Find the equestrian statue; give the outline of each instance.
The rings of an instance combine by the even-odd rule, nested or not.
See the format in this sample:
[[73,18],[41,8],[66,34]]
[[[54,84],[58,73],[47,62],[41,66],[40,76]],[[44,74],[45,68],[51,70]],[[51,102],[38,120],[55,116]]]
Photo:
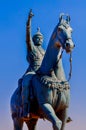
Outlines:
[[72,29],[70,25],[70,16],[67,14],[60,14],[59,20],[57,25],[56,25],[50,38],[46,52],[44,50],[41,46],[43,42],[43,36],[38,27],[38,29],[36,34],[32,37],[31,34],[31,22],[32,18],[34,15],[31,10],[30,10],[26,26],[26,35],[27,55],[27,61],[29,62],[29,66],[24,75],[20,78],[18,82],[18,86],[13,94],[11,98],[10,104],[11,108],[11,115],[13,120],[14,130],[22,130],[23,128],[23,123],[25,122],[27,126],[28,130],[36,130],[36,128],[37,122],[39,118],[44,119],[46,119],[52,123],[53,130],[64,130],[65,125],[68,120],[68,111],[70,99],[70,89],[69,80],[71,76],[71,67],[70,70],[69,78],[67,81],[65,74],[62,62],[63,51],[65,50],[67,54],[70,54],[70,68],[71,66],[71,61],[72,63],[71,55],[73,50],[75,46],[72,39]]

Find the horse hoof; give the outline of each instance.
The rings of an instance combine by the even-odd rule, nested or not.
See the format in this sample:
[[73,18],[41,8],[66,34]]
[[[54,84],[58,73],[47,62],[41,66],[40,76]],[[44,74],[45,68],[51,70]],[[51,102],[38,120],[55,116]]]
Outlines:
[[61,130],[62,123],[63,122],[59,121],[53,126],[54,130]]

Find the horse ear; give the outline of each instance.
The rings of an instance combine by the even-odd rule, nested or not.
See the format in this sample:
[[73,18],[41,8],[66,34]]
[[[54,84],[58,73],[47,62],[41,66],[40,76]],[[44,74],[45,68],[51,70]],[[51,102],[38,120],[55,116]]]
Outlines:
[[61,13],[59,17],[59,24],[62,20],[64,15],[64,13]]
[[66,20],[69,25],[70,20],[71,20],[69,15],[67,15]]

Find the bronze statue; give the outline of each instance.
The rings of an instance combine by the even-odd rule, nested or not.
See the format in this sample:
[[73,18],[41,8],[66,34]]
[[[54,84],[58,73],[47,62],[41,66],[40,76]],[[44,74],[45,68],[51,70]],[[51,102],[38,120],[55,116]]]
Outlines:
[[[45,118],[51,122],[53,126],[53,130],[64,130],[65,125],[67,121],[67,119],[69,119],[67,114],[69,105],[70,97],[70,86],[66,78],[64,71],[62,62],[62,58],[63,50],[66,50],[67,53],[71,55],[71,53],[75,45],[74,44],[72,40],[72,29],[70,26],[70,17],[69,15],[61,14],[59,20],[59,21],[54,30],[52,34],[46,51],[44,56],[44,50],[43,52],[37,48],[37,52],[35,52],[35,53],[38,58],[38,51],[41,55],[41,60],[37,61],[37,64],[35,64],[37,59],[33,60],[33,63],[31,60],[30,68],[24,76],[22,82],[22,87],[17,88],[12,96],[11,101],[11,107],[12,117],[14,125],[14,130],[22,130],[23,122],[25,122],[26,123],[29,130],[35,130],[37,122],[39,118],[45,119]],[[28,38],[30,42],[32,37],[28,37],[31,35],[27,35],[27,46],[30,52],[32,49],[32,41],[31,44],[28,44]],[[22,101],[24,101],[24,96],[27,96],[25,95],[29,95],[27,100],[27,102],[25,100],[25,103],[23,103],[23,115],[22,112]],[[27,91],[27,88],[30,93],[31,94],[23,94],[24,89],[26,89],[25,93],[29,93]],[[30,105],[29,110],[29,111],[26,110],[28,103]],[[35,44],[36,40],[38,39],[33,38],[33,41]],[[29,15],[32,19],[32,13],[30,10],[30,15]],[[37,68],[36,69],[32,69],[35,65],[39,65],[35,67]],[[33,55],[31,51],[31,57]],[[65,15],[66,19],[63,17]],[[24,106],[25,107],[25,113],[24,110]],[[25,105],[26,102],[27,104],[26,106]],[[41,40],[40,43],[42,43]]]

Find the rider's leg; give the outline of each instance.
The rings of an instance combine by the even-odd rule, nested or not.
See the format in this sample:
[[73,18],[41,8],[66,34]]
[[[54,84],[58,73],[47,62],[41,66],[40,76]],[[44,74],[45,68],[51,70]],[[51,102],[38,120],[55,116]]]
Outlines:
[[28,112],[30,111],[30,102],[29,98],[30,88],[30,84],[32,77],[35,73],[33,72],[29,72],[26,74],[25,75],[23,78],[22,85],[22,98],[23,112],[23,116],[26,117],[28,116]]

